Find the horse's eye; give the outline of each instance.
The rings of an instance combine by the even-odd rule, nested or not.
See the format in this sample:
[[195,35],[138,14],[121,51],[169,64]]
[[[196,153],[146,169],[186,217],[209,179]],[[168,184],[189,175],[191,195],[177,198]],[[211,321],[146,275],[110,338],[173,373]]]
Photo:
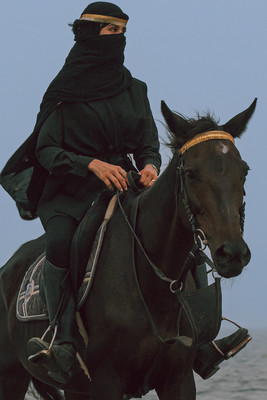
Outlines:
[[185,176],[190,179],[192,179],[196,178],[196,175],[194,171],[189,169],[186,169],[185,172]]

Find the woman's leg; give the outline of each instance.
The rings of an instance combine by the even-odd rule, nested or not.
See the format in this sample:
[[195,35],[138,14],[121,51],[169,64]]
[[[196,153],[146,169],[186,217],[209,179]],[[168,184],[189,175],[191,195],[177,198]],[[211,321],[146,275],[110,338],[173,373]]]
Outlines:
[[74,302],[71,287],[69,266],[70,250],[73,236],[77,226],[77,222],[69,216],[54,216],[48,223],[46,227],[47,245],[47,254],[43,272],[42,291],[46,299],[51,329],[55,334],[55,340],[52,346],[44,340],[39,338],[33,338],[28,342],[29,360],[35,363],[44,365],[49,371],[49,375],[56,381],[62,383],[67,383],[72,377],[75,368],[76,360],[76,352],[74,342]]
[[47,244],[46,253],[46,262],[44,268],[44,277],[45,295],[48,307],[50,322],[53,330],[56,324],[58,330],[54,344],[73,343],[73,330],[74,302],[71,287],[69,263],[70,257],[70,252],[73,236],[77,227],[77,221],[71,217],[63,215],[58,215],[50,219],[47,224],[46,229]]
[[47,244],[46,249],[46,258],[50,263],[59,268],[64,268],[69,269],[70,252],[72,240],[78,223],[75,219],[66,215],[58,215],[51,218],[48,222],[45,228]]

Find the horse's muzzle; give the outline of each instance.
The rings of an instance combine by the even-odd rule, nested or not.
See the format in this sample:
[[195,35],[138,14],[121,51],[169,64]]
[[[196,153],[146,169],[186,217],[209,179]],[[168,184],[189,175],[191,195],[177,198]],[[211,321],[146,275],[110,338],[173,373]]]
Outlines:
[[242,240],[235,243],[233,242],[225,242],[214,252],[213,259],[215,263],[217,272],[223,277],[228,278],[234,277],[239,275],[242,271],[245,266],[249,263],[251,257],[251,253],[246,243]]

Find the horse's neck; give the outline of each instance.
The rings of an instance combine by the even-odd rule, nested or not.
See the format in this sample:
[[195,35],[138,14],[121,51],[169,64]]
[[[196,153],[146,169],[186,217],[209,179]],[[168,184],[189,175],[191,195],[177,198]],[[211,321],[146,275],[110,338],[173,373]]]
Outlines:
[[[180,197],[177,205],[174,191],[178,188],[176,184],[176,164],[172,161],[163,174],[151,188],[145,192],[141,199],[138,214],[136,229],[137,234],[140,239],[147,254],[152,262],[170,279],[174,280],[179,278],[183,270],[184,262],[192,245],[192,232],[185,229],[182,222],[185,213]],[[152,267],[143,255],[138,245],[136,243],[136,250],[135,265],[141,292],[145,302],[159,333],[163,337],[171,337],[177,335],[177,324],[179,309],[176,296],[171,292],[169,283],[161,279],[154,271]]]
[[145,248],[151,256],[153,262],[167,274],[176,279],[192,246],[192,233],[185,228],[182,222],[185,213],[182,202],[176,200],[175,191],[178,193],[178,184],[176,180],[177,160],[173,159],[162,175],[154,185],[144,195],[140,203],[137,227],[138,231],[138,235],[140,235]]

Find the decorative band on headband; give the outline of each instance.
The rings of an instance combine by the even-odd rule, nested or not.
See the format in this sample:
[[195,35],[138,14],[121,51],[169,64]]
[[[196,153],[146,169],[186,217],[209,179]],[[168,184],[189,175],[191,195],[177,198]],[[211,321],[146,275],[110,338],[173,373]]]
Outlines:
[[116,17],[108,16],[93,14],[83,14],[82,16],[81,14],[80,20],[85,20],[89,21],[107,23],[112,24],[124,27],[126,27],[128,20],[122,19]]
[[188,141],[184,144],[180,150],[180,153],[183,154],[190,148],[202,142],[215,139],[222,139],[229,140],[234,144],[235,142],[233,137],[229,133],[222,131],[208,131],[210,132],[203,133],[196,136],[192,139]]

